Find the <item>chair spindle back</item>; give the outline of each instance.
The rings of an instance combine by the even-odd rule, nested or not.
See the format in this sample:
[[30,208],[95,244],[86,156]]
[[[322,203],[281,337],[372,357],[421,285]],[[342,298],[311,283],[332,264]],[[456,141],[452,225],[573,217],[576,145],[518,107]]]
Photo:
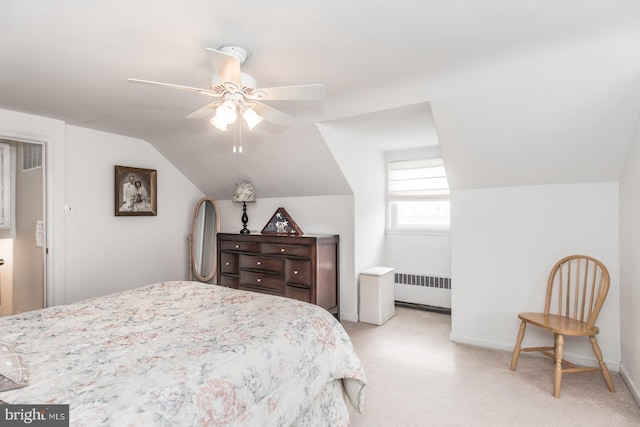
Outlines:
[[584,255],[572,255],[559,260],[552,269],[549,275],[545,305],[545,315],[554,314],[587,323],[588,327],[593,327],[608,292],[610,282],[610,278],[607,268],[597,259]]

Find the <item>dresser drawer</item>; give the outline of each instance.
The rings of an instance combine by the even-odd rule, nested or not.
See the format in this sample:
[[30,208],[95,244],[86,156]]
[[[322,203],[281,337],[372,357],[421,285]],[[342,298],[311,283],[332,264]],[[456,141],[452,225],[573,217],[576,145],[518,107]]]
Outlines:
[[311,290],[308,288],[301,288],[287,285],[285,288],[285,297],[286,297],[310,303],[311,301]]
[[279,290],[272,289],[260,287],[256,287],[247,285],[242,285],[238,288],[241,290],[249,291],[258,293],[274,295],[279,296],[283,296],[283,293],[281,289]]
[[258,270],[282,274],[284,270],[284,259],[277,257],[264,257],[260,256],[248,255],[241,254],[239,263],[242,270],[247,269]]
[[220,250],[223,251],[227,250],[232,251],[251,252],[256,253],[260,253],[260,244],[253,242],[228,241],[222,241],[220,244]]
[[286,259],[285,262],[285,284],[294,284],[307,286],[311,286],[311,261],[304,260]]
[[222,273],[238,274],[238,254],[222,252],[221,255],[221,263],[220,268]]
[[262,288],[274,290],[283,293],[284,284],[282,275],[276,275],[268,273],[263,273],[244,270],[240,270],[240,286],[248,285],[254,288]]
[[311,247],[307,246],[282,244],[262,243],[262,253],[267,254],[275,254],[291,256],[307,258],[311,258]]
[[218,284],[221,286],[236,289],[240,288],[239,287],[239,281],[237,276],[232,276],[224,275],[224,274],[220,276],[220,280]]

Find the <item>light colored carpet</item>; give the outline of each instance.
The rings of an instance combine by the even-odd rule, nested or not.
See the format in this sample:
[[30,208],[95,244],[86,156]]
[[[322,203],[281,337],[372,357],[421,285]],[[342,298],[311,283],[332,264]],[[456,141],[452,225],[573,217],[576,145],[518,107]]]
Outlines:
[[640,410],[618,373],[611,372],[617,393],[609,393],[600,372],[564,375],[560,399],[552,397],[553,365],[551,359],[525,354],[521,354],[516,373],[509,370],[511,353],[449,342],[450,315],[396,306],[396,315],[383,325],[379,326],[364,323],[342,322],[353,341],[357,353],[365,367],[367,382],[363,416],[350,408],[352,427],[395,426],[640,426]]

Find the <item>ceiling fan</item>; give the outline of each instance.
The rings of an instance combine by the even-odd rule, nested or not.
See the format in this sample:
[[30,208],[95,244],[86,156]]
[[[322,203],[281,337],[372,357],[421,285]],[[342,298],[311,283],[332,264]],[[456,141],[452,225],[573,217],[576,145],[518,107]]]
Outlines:
[[266,88],[257,88],[256,81],[252,76],[241,71],[241,66],[250,55],[249,51],[245,48],[237,46],[223,46],[218,50],[210,48],[205,48],[215,72],[209,89],[205,89],[166,83],[129,78],[128,82],[154,85],[196,93],[217,99],[190,114],[186,118],[201,118],[211,116],[210,121],[218,130],[227,131],[227,126],[236,122],[239,113],[242,117],[250,130],[264,119],[274,124],[278,124],[290,118],[290,116],[262,102],[264,101],[279,100],[319,100],[325,97],[324,85],[318,84],[285,86]]

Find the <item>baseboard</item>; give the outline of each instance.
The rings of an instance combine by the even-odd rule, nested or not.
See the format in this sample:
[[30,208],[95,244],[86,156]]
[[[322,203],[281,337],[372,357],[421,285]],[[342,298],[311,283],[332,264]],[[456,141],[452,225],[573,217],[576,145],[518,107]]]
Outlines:
[[446,314],[451,314],[451,308],[440,307],[422,304],[408,302],[400,301],[396,300],[394,304],[398,306],[410,308],[436,312]]
[[[510,352],[513,352],[515,343],[507,343],[484,340],[475,338],[463,337],[450,334],[449,337],[450,341],[462,344],[472,345],[473,346],[499,350]],[[578,365],[587,366],[597,366],[598,364],[596,357],[590,357],[569,353],[565,353],[565,359]],[[612,372],[620,372],[620,363],[605,360],[608,369]],[[530,352],[529,354],[542,357],[547,357],[537,352]]]
[[485,340],[463,336],[459,336],[452,334],[449,335],[449,340],[456,343],[469,345],[473,346],[493,349],[512,352],[513,350],[513,344],[509,345],[504,343]]
[[630,392],[636,403],[640,408],[640,391],[633,381],[630,377],[629,373],[623,363],[620,363],[620,368],[619,373]]
[[358,322],[358,318],[357,314],[349,313],[342,313],[341,311],[340,316],[340,320],[343,320],[353,322]]

